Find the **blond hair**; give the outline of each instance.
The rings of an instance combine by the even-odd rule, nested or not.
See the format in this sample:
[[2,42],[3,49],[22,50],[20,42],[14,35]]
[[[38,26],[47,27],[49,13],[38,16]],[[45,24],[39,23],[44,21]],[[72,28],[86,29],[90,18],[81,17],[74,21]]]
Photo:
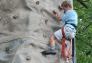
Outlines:
[[72,5],[70,1],[63,1],[63,4],[62,2],[61,7],[68,7],[72,8]]

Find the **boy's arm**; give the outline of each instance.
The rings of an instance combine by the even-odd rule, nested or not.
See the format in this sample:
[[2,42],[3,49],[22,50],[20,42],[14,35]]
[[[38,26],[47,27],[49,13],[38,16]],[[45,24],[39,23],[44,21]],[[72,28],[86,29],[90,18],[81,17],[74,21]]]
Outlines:
[[53,11],[53,14],[54,16],[57,20],[59,23],[61,20],[61,18],[56,11]]

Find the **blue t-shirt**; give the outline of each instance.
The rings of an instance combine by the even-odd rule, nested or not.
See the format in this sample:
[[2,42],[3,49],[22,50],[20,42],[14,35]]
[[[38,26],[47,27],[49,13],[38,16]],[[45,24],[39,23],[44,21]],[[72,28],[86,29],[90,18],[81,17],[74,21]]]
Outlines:
[[70,10],[66,11],[62,17],[62,21],[65,25],[67,23],[71,24],[75,24],[77,27],[78,21],[78,16],[75,10]]

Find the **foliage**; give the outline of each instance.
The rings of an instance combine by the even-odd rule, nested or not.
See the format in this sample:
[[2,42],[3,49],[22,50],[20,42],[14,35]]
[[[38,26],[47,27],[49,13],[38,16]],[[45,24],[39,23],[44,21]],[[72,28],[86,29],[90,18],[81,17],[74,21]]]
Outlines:
[[74,0],[74,8],[78,13],[79,16],[78,23],[79,21],[78,25],[76,39],[76,44],[77,52],[76,50],[77,56],[77,63],[92,63],[92,6],[91,8],[92,4],[92,0],[84,0],[86,1],[83,0],[84,2],[88,7],[89,8],[86,8],[82,5],[76,0]]

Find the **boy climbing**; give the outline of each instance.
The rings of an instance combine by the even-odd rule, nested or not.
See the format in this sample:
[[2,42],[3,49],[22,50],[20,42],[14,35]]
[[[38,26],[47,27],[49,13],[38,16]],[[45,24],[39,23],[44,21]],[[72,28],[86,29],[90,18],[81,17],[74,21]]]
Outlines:
[[55,47],[56,42],[61,43],[64,37],[66,40],[70,40],[74,38],[76,33],[76,29],[78,21],[78,16],[75,10],[72,9],[72,7],[71,2],[67,1],[63,1],[63,3],[59,6],[59,10],[60,9],[64,10],[64,15],[62,17],[58,15],[59,14],[55,11],[53,11],[54,16],[57,18],[59,23],[62,21],[64,24],[62,28],[58,30],[53,34],[50,36],[50,38],[48,50],[42,52],[43,55],[54,54],[56,54]]

